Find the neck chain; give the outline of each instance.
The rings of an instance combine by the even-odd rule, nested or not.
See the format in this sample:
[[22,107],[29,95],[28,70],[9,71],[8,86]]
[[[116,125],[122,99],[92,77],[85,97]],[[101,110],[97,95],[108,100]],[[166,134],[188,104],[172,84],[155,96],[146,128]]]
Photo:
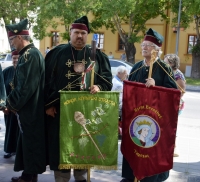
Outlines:
[[81,63],[80,61],[80,63],[75,61],[74,52],[73,54],[72,44],[71,46],[71,50],[74,63],[74,71],[77,73],[83,73],[85,69],[85,58],[86,48],[85,46],[84,55],[84,59],[83,59]]

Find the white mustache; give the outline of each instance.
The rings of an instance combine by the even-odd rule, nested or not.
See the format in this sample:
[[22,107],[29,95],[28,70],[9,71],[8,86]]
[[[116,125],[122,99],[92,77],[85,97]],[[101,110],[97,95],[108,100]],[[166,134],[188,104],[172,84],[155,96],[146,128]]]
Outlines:
[[144,50],[142,50],[142,53],[148,53],[148,51]]

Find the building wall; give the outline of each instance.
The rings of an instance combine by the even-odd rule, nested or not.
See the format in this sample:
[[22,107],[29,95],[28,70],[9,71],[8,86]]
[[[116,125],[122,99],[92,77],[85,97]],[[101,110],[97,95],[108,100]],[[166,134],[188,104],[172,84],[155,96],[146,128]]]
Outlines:
[[[146,24],[147,28],[152,28],[154,29],[161,34],[164,38],[164,42],[162,48],[163,53],[161,56],[162,60],[164,56],[164,55],[170,53],[175,53],[176,51],[176,39],[177,33],[174,33],[172,27],[171,23],[167,24],[165,21],[161,21],[161,17],[157,17],[157,18],[149,20]],[[179,38],[179,47],[178,56],[180,57],[181,63],[180,70],[185,73],[186,66],[191,66],[192,62],[192,56],[189,54],[187,54],[187,47],[188,35],[191,34],[195,34],[194,25],[194,23],[191,23],[190,28],[187,29],[183,31],[180,31]],[[119,37],[118,32],[113,33],[109,30],[108,30],[104,27],[103,27],[96,32],[105,34],[104,35],[104,46],[102,51],[108,54],[111,52],[113,53],[115,59],[120,59],[121,54],[124,52],[123,50],[119,51],[118,48]],[[44,39],[40,41],[40,49],[43,54],[47,46],[51,48],[52,37],[45,37]],[[141,49],[140,44],[142,43],[135,43],[136,51],[136,53],[135,58],[136,62],[143,59],[141,52]],[[55,31],[51,28],[46,29],[48,32],[52,32],[57,31],[61,33],[65,31],[64,26],[60,25]],[[89,34],[87,42],[87,44],[91,44],[91,39],[92,41],[93,34]],[[122,25],[126,33],[129,29],[129,25],[123,24],[125,25]],[[60,42],[58,43],[66,43],[66,41],[62,41],[62,39],[60,36]],[[167,12],[165,13],[169,14],[172,18],[172,15]],[[91,18],[90,16],[89,19]],[[140,35],[142,34],[137,34]]]
[[[6,26],[4,26],[0,26],[0,54],[2,51],[2,53],[6,52],[10,50],[9,42],[8,41],[7,33],[5,27]],[[4,25],[4,23],[3,19],[0,19],[0,23],[2,23]]]

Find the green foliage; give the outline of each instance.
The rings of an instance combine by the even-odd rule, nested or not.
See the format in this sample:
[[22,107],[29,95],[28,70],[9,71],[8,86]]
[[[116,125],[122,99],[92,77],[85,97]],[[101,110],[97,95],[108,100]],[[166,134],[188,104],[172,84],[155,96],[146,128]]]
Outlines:
[[56,31],[58,26],[60,25],[64,25],[65,27],[66,32],[65,32],[61,34],[65,40],[69,40],[69,26],[72,24],[74,20],[84,15],[87,15],[92,7],[92,1],[88,0],[83,1],[81,0],[71,0],[65,1],[67,0],[46,0],[44,3],[44,0],[37,0],[37,5],[38,3],[39,7],[37,11],[37,17],[36,24],[33,29],[33,30],[35,34],[36,38],[41,39],[46,36],[51,36],[51,32],[47,32],[47,27],[51,27],[52,31]]
[[196,25],[193,27],[196,32],[197,40],[197,44],[193,47],[191,48],[192,56],[192,64],[191,77],[195,78],[199,78],[200,74],[200,67],[196,65],[199,65],[200,55],[200,15],[200,1],[198,0],[182,0],[176,1],[178,0],[170,0],[170,7],[175,16],[173,20],[174,25],[177,25],[178,17],[179,2],[180,1],[182,2],[181,7],[180,26],[185,28],[189,27],[190,23],[194,23]]
[[[168,6],[167,2],[162,0],[147,0],[149,1],[143,0],[108,0],[110,1],[104,0],[96,0],[97,4],[94,9],[91,10],[93,14],[95,17],[92,23],[92,26],[94,29],[100,27],[104,26],[108,29],[109,27],[113,33],[114,32],[117,31],[120,35],[125,45],[127,42],[132,43],[139,42],[142,38],[137,36],[139,32],[143,32],[143,34],[146,30],[146,28],[145,23],[152,18],[155,18],[160,15],[162,20],[163,19],[168,20],[168,18],[165,13],[165,11]],[[125,32],[122,27],[123,24],[128,24],[129,28],[129,32]],[[123,37],[123,34],[128,34],[127,38]],[[156,6],[156,10],[155,12],[155,8]]]
[[200,79],[190,78],[191,77],[186,77],[186,84],[189,85],[199,86],[200,84]]
[[16,18],[20,19],[21,20],[27,17],[32,21],[32,17],[28,15],[32,13],[29,12],[34,12],[36,8],[36,0],[0,0],[0,5],[1,3],[0,10],[0,18],[3,18],[5,23],[5,24],[16,23]]
[[[188,28],[191,22],[193,22],[197,23],[196,27],[194,27],[197,33],[197,37],[199,38],[199,30],[200,26],[199,22],[200,17],[197,16],[200,14],[200,1],[198,0],[181,0],[182,3],[181,6],[181,14],[180,23],[180,27],[187,28]],[[179,2],[180,0],[169,0],[170,4],[169,8],[171,9],[172,13],[174,13],[174,17],[172,21],[173,25],[171,26],[177,26],[178,18]]]
[[[168,1],[162,0],[132,0],[96,0],[94,4],[95,4],[95,8],[91,10],[94,17],[93,21],[91,23],[93,29],[98,29],[104,26],[108,29],[110,29],[113,33],[116,32],[119,34],[125,46],[125,50],[126,52],[127,58],[130,62],[134,63],[134,57],[136,53],[134,43],[140,42],[143,36],[146,31],[146,22],[151,19],[160,16],[162,20],[166,20],[168,23],[169,19],[167,16],[165,11],[168,7]],[[128,31],[123,29],[125,23],[128,27]],[[142,33],[142,35],[139,36],[139,33]]]
[[200,44],[196,44],[196,45],[192,47],[191,51],[193,52],[191,53],[200,54]]

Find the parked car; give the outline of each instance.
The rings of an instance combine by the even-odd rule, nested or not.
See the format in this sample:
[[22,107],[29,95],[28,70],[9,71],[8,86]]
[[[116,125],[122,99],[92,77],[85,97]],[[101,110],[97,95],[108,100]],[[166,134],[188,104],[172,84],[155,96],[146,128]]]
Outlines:
[[0,62],[2,69],[2,70],[8,67],[13,65],[12,62],[12,60],[11,53],[7,53],[5,54],[1,54],[0,57]]
[[117,72],[117,67],[120,66],[125,66],[127,68],[128,74],[129,74],[133,66],[133,64],[129,62],[115,59],[109,59],[110,62],[112,75],[115,76]]

